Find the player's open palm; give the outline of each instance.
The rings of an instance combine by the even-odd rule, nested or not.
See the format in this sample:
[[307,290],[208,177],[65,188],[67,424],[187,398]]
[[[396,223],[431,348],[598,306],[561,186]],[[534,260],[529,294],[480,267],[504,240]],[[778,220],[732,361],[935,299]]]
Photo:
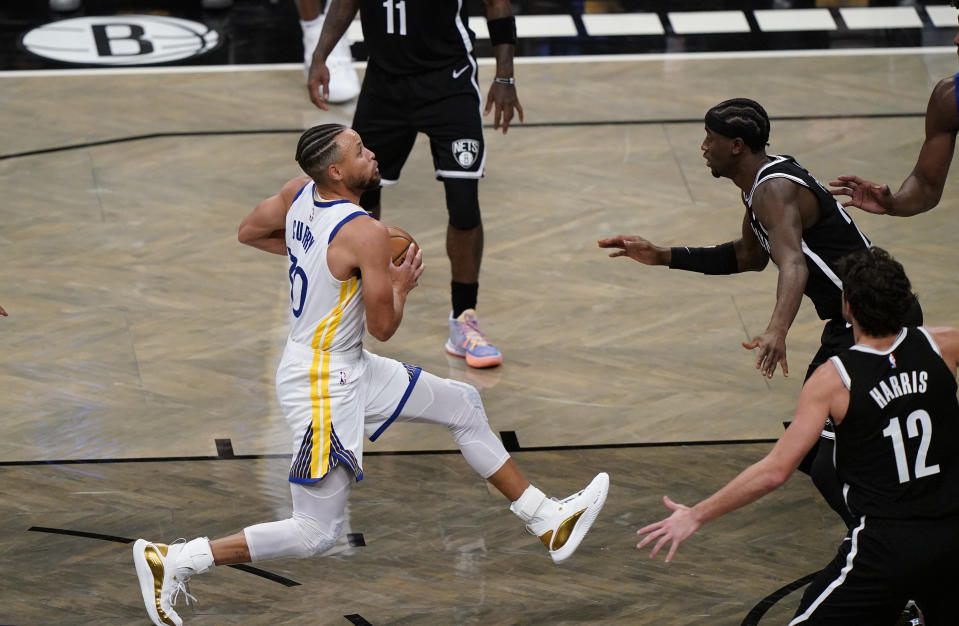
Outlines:
[[667,562],[671,561],[680,544],[693,534],[700,528],[701,524],[691,508],[684,505],[673,502],[668,496],[664,496],[663,501],[666,507],[673,511],[671,516],[656,523],[645,526],[637,531],[637,535],[647,535],[636,545],[637,549],[641,549],[655,541],[656,542],[650,553],[650,558],[654,558],[665,545],[670,544],[665,560]]
[[855,206],[865,211],[876,214],[887,214],[892,205],[893,196],[888,186],[884,184],[880,185],[861,178],[857,176],[839,176],[837,180],[830,182],[830,192],[836,196],[848,196],[850,199],[841,203],[843,207]]
[[781,365],[784,376],[788,376],[788,366],[786,358],[786,351],[785,334],[772,330],[768,330],[755,337],[749,342],[742,342],[743,347],[749,350],[758,349],[756,367],[764,377],[770,378],[774,376],[777,365]]
[[598,240],[598,246],[602,248],[618,249],[608,254],[612,258],[626,256],[647,265],[666,265],[669,261],[669,249],[658,246],[639,236],[618,236],[610,238]]

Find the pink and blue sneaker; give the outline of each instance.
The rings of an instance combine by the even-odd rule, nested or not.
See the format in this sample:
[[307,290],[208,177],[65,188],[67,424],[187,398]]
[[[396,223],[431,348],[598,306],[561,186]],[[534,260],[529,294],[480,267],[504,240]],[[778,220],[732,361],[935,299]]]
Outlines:
[[478,320],[474,309],[466,309],[458,317],[454,318],[450,314],[449,325],[449,338],[446,343],[445,347],[448,353],[452,355],[465,358],[467,365],[476,368],[485,368],[497,366],[502,363],[502,356],[499,350],[489,342],[485,335],[478,327]]

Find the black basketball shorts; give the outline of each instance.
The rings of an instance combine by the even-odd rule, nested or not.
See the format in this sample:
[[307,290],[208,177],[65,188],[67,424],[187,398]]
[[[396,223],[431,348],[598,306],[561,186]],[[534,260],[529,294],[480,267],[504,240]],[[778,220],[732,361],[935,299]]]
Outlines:
[[388,185],[396,182],[413,146],[417,133],[421,132],[429,136],[436,178],[479,178],[484,175],[485,147],[482,130],[481,104],[475,60],[465,58],[452,66],[415,75],[388,75],[371,63],[366,71],[352,126],[359,134],[365,146],[374,152],[384,184]]

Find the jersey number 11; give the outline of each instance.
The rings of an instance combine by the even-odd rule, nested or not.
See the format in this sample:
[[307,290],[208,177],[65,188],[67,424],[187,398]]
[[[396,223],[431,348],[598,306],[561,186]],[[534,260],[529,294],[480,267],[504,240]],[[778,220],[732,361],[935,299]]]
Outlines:
[[[405,0],[399,0],[397,3],[392,0],[384,0],[382,5],[386,10],[386,30],[387,34],[398,34],[402,36],[407,36],[405,6]],[[399,32],[395,32],[394,10],[398,17],[399,27]]]

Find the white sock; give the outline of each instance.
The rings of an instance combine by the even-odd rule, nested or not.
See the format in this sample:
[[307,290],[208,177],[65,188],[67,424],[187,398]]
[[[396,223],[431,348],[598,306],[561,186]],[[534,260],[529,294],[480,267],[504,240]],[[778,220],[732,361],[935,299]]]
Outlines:
[[176,565],[177,577],[184,581],[196,574],[206,573],[214,568],[214,560],[208,537],[199,537],[186,543],[177,556]]
[[544,504],[552,502],[551,500],[547,499],[544,493],[532,485],[530,485],[519,498],[510,505],[510,510],[524,521],[528,523],[534,519]]
[[322,28],[324,21],[325,14],[322,11],[317,17],[312,20],[300,20],[301,29],[305,31],[309,29],[316,28]]

